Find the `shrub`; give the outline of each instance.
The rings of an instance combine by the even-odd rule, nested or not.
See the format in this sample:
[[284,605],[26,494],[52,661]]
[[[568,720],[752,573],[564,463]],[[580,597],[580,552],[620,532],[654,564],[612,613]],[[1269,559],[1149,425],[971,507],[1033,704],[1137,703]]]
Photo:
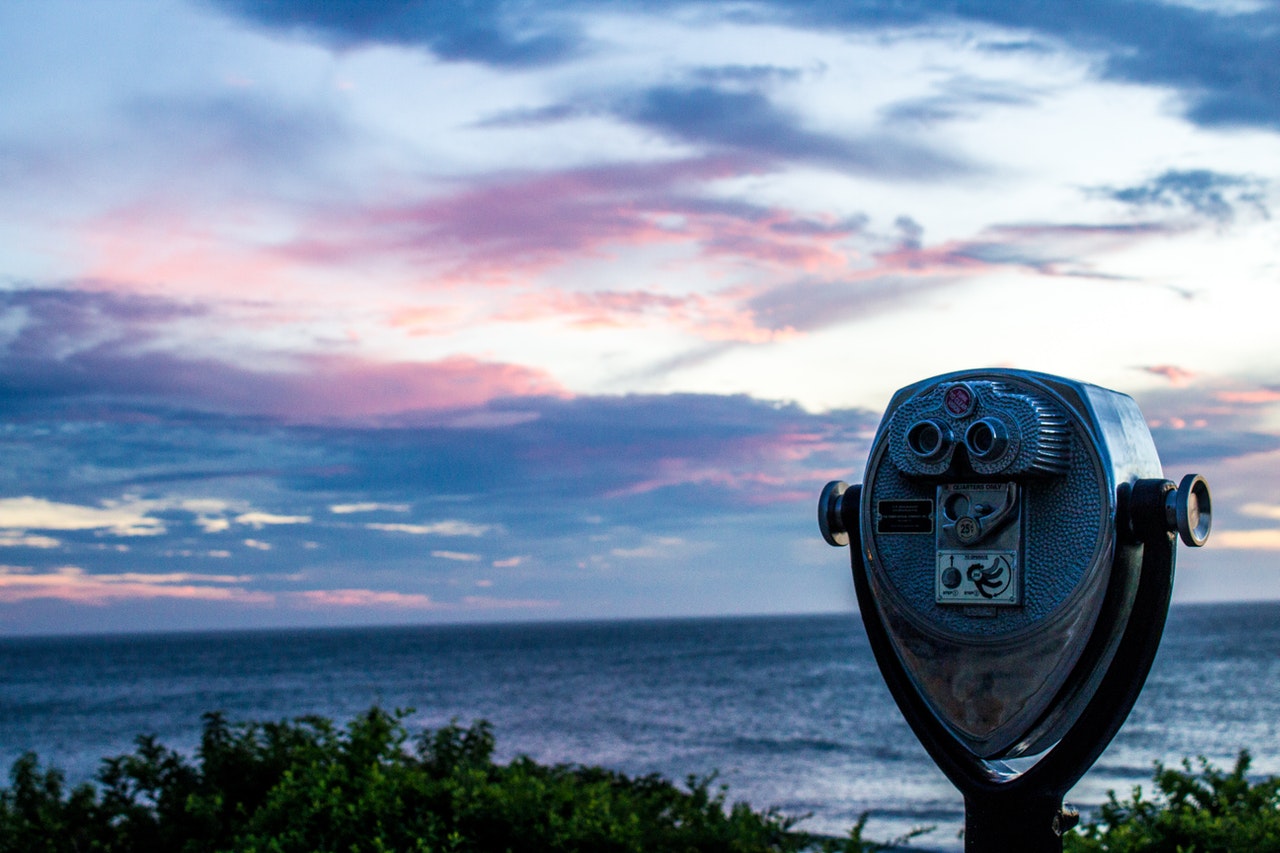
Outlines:
[[1158,765],[1154,777],[1157,793],[1155,799],[1145,799],[1141,788],[1136,786],[1128,800],[1119,801],[1111,791],[1096,820],[1083,825],[1078,833],[1066,836],[1065,849],[1071,853],[1137,853],[1216,853],[1230,851],[1249,851],[1253,853],[1280,853],[1280,779],[1271,776],[1252,783],[1248,778],[1251,755],[1242,750],[1231,772],[1221,771],[1202,758],[1196,771],[1186,759],[1177,770]]
[[10,787],[0,790],[0,853],[142,852],[353,853],[442,853],[696,851],[746,853],[815,849],[853,853],[882,848],[861,840],[862,822],[843,840],[822,839],[794,830],[795,820],[770,809],[758,813],[744,803],[727,804],[724,787],[713,788],[714,776],[689,779],[684,789],[656,775],[633,778],[604,768],[573,765],[544,766],[522,756],[503,766],[493,762],[494,736],[486,721],[463,728],[454,723],[411,740],[400,712],[390,713],[375,707],[340,729],[321,717],[304,717],[290,722],[229,724],[222,714],[206,714],[197,755],[191,760],[143,735],[132,754],[105,759],[94,783],[68,790],[60,770],[40,768],[35,754],[24,755],[13,765]]

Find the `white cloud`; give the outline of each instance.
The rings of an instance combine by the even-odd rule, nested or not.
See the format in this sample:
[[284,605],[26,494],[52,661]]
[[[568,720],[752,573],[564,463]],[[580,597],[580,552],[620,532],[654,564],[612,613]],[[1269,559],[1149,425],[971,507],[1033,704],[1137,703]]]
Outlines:
[[1214,531],[1209,541],[1212,547],[1218,548],[1275,551],[1280,551],[1280,529],[1270,529]]
[[257,511],[253,511],[237,515],[234,520],[238,523],[251,526],[259,530],[268,525],[281,525],[306,524],[311,522],[311,517],[303,515],[280,515]]
[[1276,505],[1259,503],[1249,503],[1242,506],[1240,510],[1244,515],[1263,518],[1280,521],[1280,506]]
[[253,539],[246,539],[242,541],[245,546],[256,550],[265,551],[272,550],[273,546],[268,543]]
[[402,593],[391,591],[346,588],[342,589],[304,591],[291,594],[291,598],[304,605],[327,607],[355,607],[388,606],[399,608],[435,610],[445,607],[424,594]]
[[611,556],[630,559],[633,558],[648,558],[657,556],[659,552],[657,549],[650,547],[639,547],[637,548],[615,548],[610,551]]
[[0,547],[28,547],[44,549],[58,548],[62,543],[56,538],[34,534],[28,534],[21,531],[0,531]]
[[442,550],[436,550],[431,552],[431,556],[442,559],[464,562],[478,562],[481,558],[479,554],[452,551]]
[[447,520],[428,524],[384,523],[368,523],[363,526],[369,529],[390,532],[397,532],[415,535],[465,536],[478,537],[483,535],[494,529],[489,525],[482,525],[456,520]]
[[410,504],[365,502],[338,504],[329,506],[329,511],[335,514],[342,514],[361,513],[378,511],[397,512],[403,513],[410,510]]
[[109,502],[100,507],[87,506],[54,502],[30,496],[0,499],[0,528],[15,530],[50,530],[77,531],[98,530],[121,536],[151,536],[167,532],[163,521],[146,515],[153,505],[149,502],[128,500],[121,502]]

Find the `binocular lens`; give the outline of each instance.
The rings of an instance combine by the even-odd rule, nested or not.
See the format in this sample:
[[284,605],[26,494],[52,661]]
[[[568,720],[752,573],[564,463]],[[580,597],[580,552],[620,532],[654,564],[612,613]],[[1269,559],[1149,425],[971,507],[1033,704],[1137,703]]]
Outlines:
[[909,448],[914,454],[926,461],[934,461],[942,458],[949,450],[953,440],[949,427],[934,420],[923,420],[916,423],[909,428],[906,435],[906,441]]
[[985,418],[971,424],[965,434],[965,444],[971,456],[981,461],[989,461],[999,458],[1004,452],[1008,443],[1007,432],[1005,428],[999,421],[989,418]]

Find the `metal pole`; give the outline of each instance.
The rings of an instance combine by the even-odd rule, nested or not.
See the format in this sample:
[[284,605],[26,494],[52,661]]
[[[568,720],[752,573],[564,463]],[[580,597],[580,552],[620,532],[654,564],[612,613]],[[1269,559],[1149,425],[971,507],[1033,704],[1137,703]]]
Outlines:
[[1062,834],[1065,829],[1062,796],[1048,793],[1040,794],[1007,795],[1003,792],[996,794],[968,794],[965,798],[965,853],[1060,853],[1063,849]]

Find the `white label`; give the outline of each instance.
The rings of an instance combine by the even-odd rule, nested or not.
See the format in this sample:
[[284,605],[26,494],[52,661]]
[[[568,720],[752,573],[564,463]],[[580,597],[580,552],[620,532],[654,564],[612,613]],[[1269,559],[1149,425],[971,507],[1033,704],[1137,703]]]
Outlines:
[[941,550],[937,552],[936,593],[935,602],[941,604],[1016,605],[1020,603],[1020,581],[1016,551],[977,551]]

